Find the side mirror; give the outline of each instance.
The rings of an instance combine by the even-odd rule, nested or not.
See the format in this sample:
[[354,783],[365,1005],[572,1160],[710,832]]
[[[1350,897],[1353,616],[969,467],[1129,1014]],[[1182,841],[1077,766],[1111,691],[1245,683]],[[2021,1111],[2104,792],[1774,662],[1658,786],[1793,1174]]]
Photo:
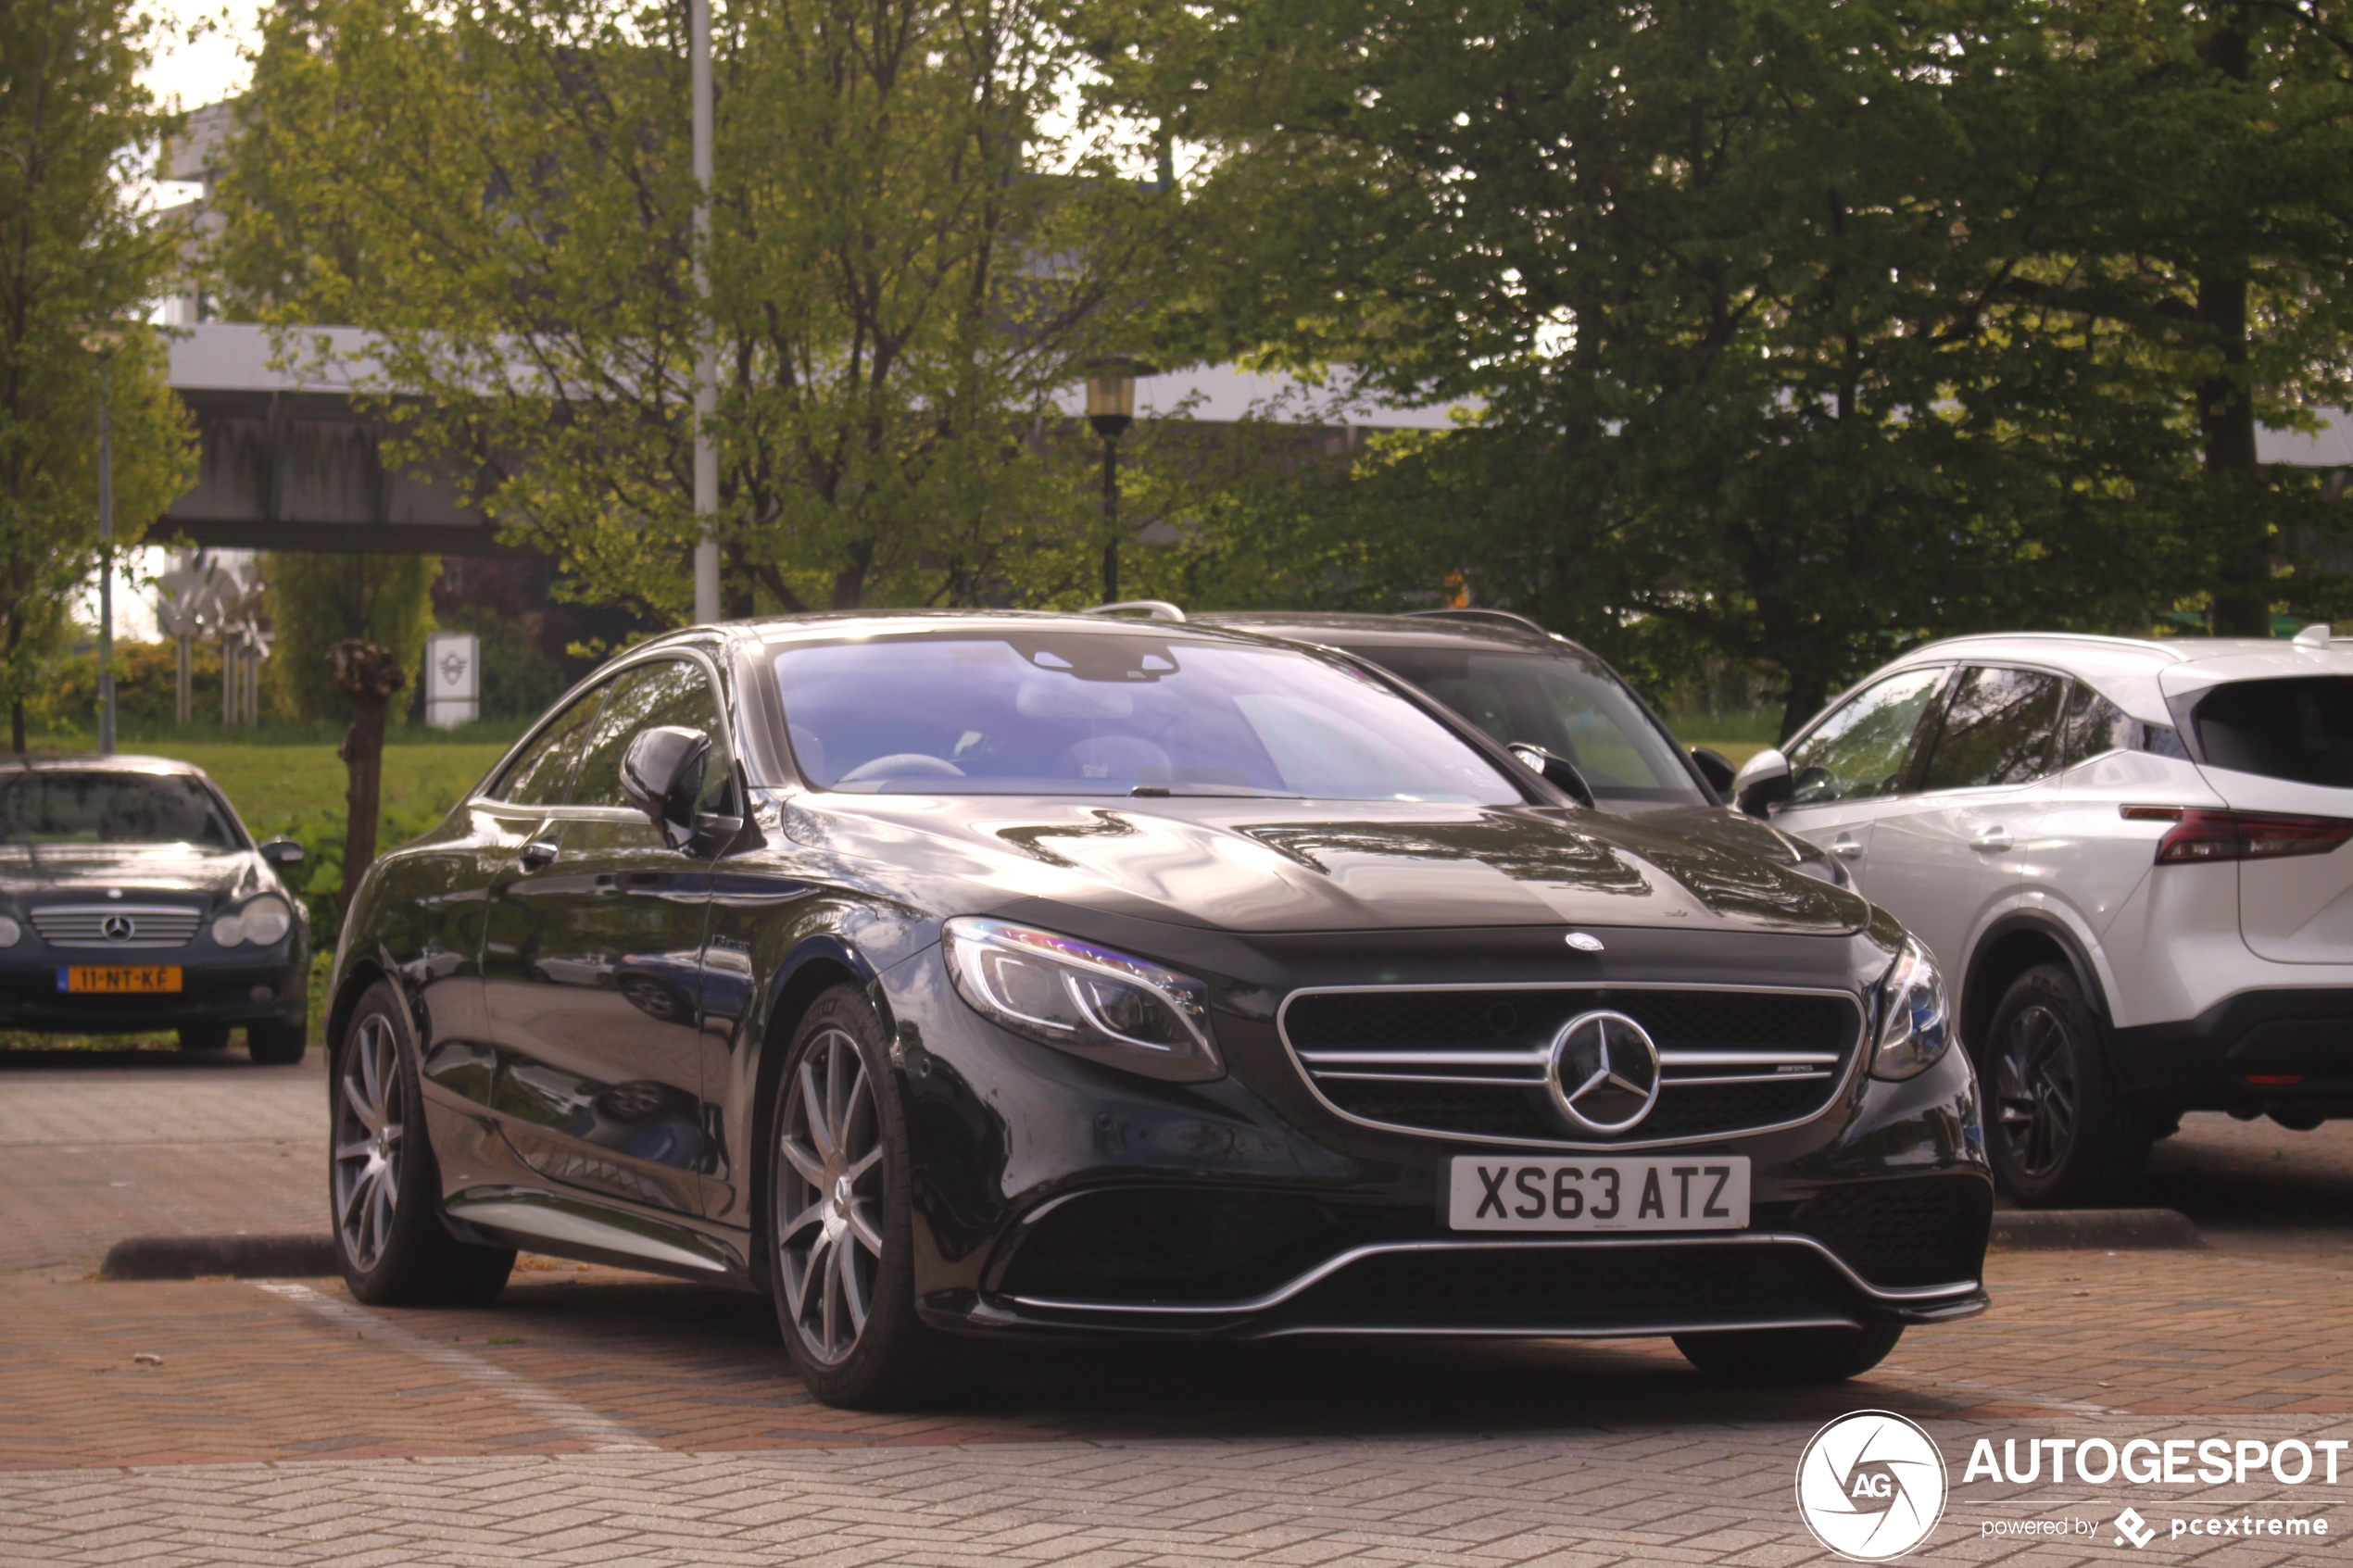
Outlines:
[[302,863],[306,858],[304,849],[299,843],[290,839],[280,838],[265,842],[258,846],[257,852],[265,861],[274,867],[283,868]]
[[1588,809],[1595,808],[1596,798],[1588,782],[1572,763],[1542,747],[1528,743],[1512,743],[1508,748],[1515,759]]
[[1718,795],[1730,798],[1737,771],[1729,759],[1714,749],[1702,746],[1691,747],[1691,757],[1704,779]]
[[1734,805],[1744,813],[1762,819],[1766,817],[1770,807],[1789,797],[1792,786],[1790,762],[1779,748],[1768,748],[1753,756],[1732,779],[1730,792]]
[[654,827],[673,848],[683,848],[695,837],[698,827],[696,809],[711,746],[709,737],[701,732],[676,726],[659,726],[642,731],[632,740],[619,766],[622,793],[629,804],[645,812]]

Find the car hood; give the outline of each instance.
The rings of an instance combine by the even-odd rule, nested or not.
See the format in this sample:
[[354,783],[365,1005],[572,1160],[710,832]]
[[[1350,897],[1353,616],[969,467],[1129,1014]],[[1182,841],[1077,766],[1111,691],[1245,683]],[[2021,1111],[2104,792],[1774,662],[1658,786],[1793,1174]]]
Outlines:
[[257,857],[247,851],[205,852],[176,846],[68,845],[41,847],[0,846],[0,897],[107,889],[226,897],[245,887],[263,884],[268,877]]
[[[1006,899],[1038,897],[1227,931],[1264,933],[1429,927],[1579,924],[1843,935],[1862,929],[1870,912],[1862,898],[1718,841],[1642,822],[1567,809],[1249,799],[1128,799],[828,795],[795,797],[786,813],[786,832],[810,847],[887,866],[895,877],[943,877],[972,887],[966,898],[992,887]],[[934,901],[911,886],[912,900]]]
[[1726,807],[1675,806],[1626,813],[1647,825],[1694,836],[1736,852],[1758,856],[1776,864],[1805,870],[1807,874],[1837,881],[1832,865],[1819,848],[1760,821]]

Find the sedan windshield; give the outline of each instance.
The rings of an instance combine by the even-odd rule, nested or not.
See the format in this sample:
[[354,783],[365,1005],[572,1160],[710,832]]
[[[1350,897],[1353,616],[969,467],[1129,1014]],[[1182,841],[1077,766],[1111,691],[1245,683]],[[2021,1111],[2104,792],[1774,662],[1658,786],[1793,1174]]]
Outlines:
[[179,774],[155,775],[115,771],[72,771],[44,770],[19,773],[0,781],[0,843],[38,846],[85,844],[187,845],[224,850],[240,847],[236,834],[211,795],[197,779]]
[[794,755],[802,773],[821,790],[922,794],[1208,795],[1516,804],[1525,798],[1502,773],[1435,720],[1370,677],[1318,658],[1287,650],[1123,633],[1024,629],[789,645],[774,659]]
[[1629,693],[1604,667],[1564,655],[1479,651],[1425,646],[1351,646],[1351,649],[1415,683],[1505,744],[1528,742],[1572,761],[1603,802],[1695,805],[1706,803],[1674,746]]

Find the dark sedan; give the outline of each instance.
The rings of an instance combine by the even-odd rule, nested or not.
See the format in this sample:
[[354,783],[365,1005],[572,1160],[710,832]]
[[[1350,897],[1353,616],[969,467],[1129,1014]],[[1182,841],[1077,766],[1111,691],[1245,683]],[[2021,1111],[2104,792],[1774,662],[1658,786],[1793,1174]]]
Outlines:
[[837,1404],[918,1401],[953,1386],[988,1337],[1351,1336],[1670,1336],[1697,1365],[1730,1375],[1836,1379],[1874,1365],[1906,1326],[1976,1313],[1991,1205],[1973,1079],[1950,1040],[1935,966],[1895,923],[1851,893],[1709,839],[1567,805],[1503,746],[1413,688],[1343,657],[1235,631],[1080,617],[977,613],[800,617],[688,631],[638,648],[569,695],[431,834],[377,862],[357,892],[333,983],[333,1218],[347,1282],[371,1303],[486,1301],[522,1247],[764,1291],[808,1386]]
[[253,1060],[278,1064],[300,1060],[307,1033],[308,953],[307,916],[281,882],[277,867],[300,859],[300,847],[286,840],[257,845],[208,778],[191,765],[159,759],[115,756],[44,758],[0,764],[0,1028],[29,1032],[94,1034],[175,1031],[185,1048],[220,1048],[243,1026]]
[[1572,798],[1599,809],[1694,834],[1845,887],[1852,880],[1842,864],[1819,847],[1734,809],[1728,798],[1734,771],[1728,759],[1705,747],[1685,748],[1629,684],[1593,652],[1518,615],[1493,610],[1454,609],[1389,615],[1265,611],[1211,614],[1200,621],[1335,647],[1413,682],[1498,741],[1533,754],[1526,759]]

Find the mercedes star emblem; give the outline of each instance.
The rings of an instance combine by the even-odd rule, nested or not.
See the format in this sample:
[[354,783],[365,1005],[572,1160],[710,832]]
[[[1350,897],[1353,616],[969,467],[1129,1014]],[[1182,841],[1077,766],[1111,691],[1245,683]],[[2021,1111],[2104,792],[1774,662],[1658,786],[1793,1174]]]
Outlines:
[[135,924],[130,917],[120,914],[108,914],[101,923],[101,932],[108,941],[120,943],[130,940],[135,934]]
[[1640,1123],[1655,1102],[1661,1084],[1661,1062],[1655,1045],[1641,1024],[1621,1012],[1595,1010],[1572,1018],[1553,1040],[1548,1082],[1555,1103],[1573,1127],[1584,1133],[1607,1135],[1621,1133]]
[[1586,932],[1579,931],[1569,933],[1565,939],[1567,946],[1575,950],[1591,953],[1603,951],[1604,945],[1600,939]]

